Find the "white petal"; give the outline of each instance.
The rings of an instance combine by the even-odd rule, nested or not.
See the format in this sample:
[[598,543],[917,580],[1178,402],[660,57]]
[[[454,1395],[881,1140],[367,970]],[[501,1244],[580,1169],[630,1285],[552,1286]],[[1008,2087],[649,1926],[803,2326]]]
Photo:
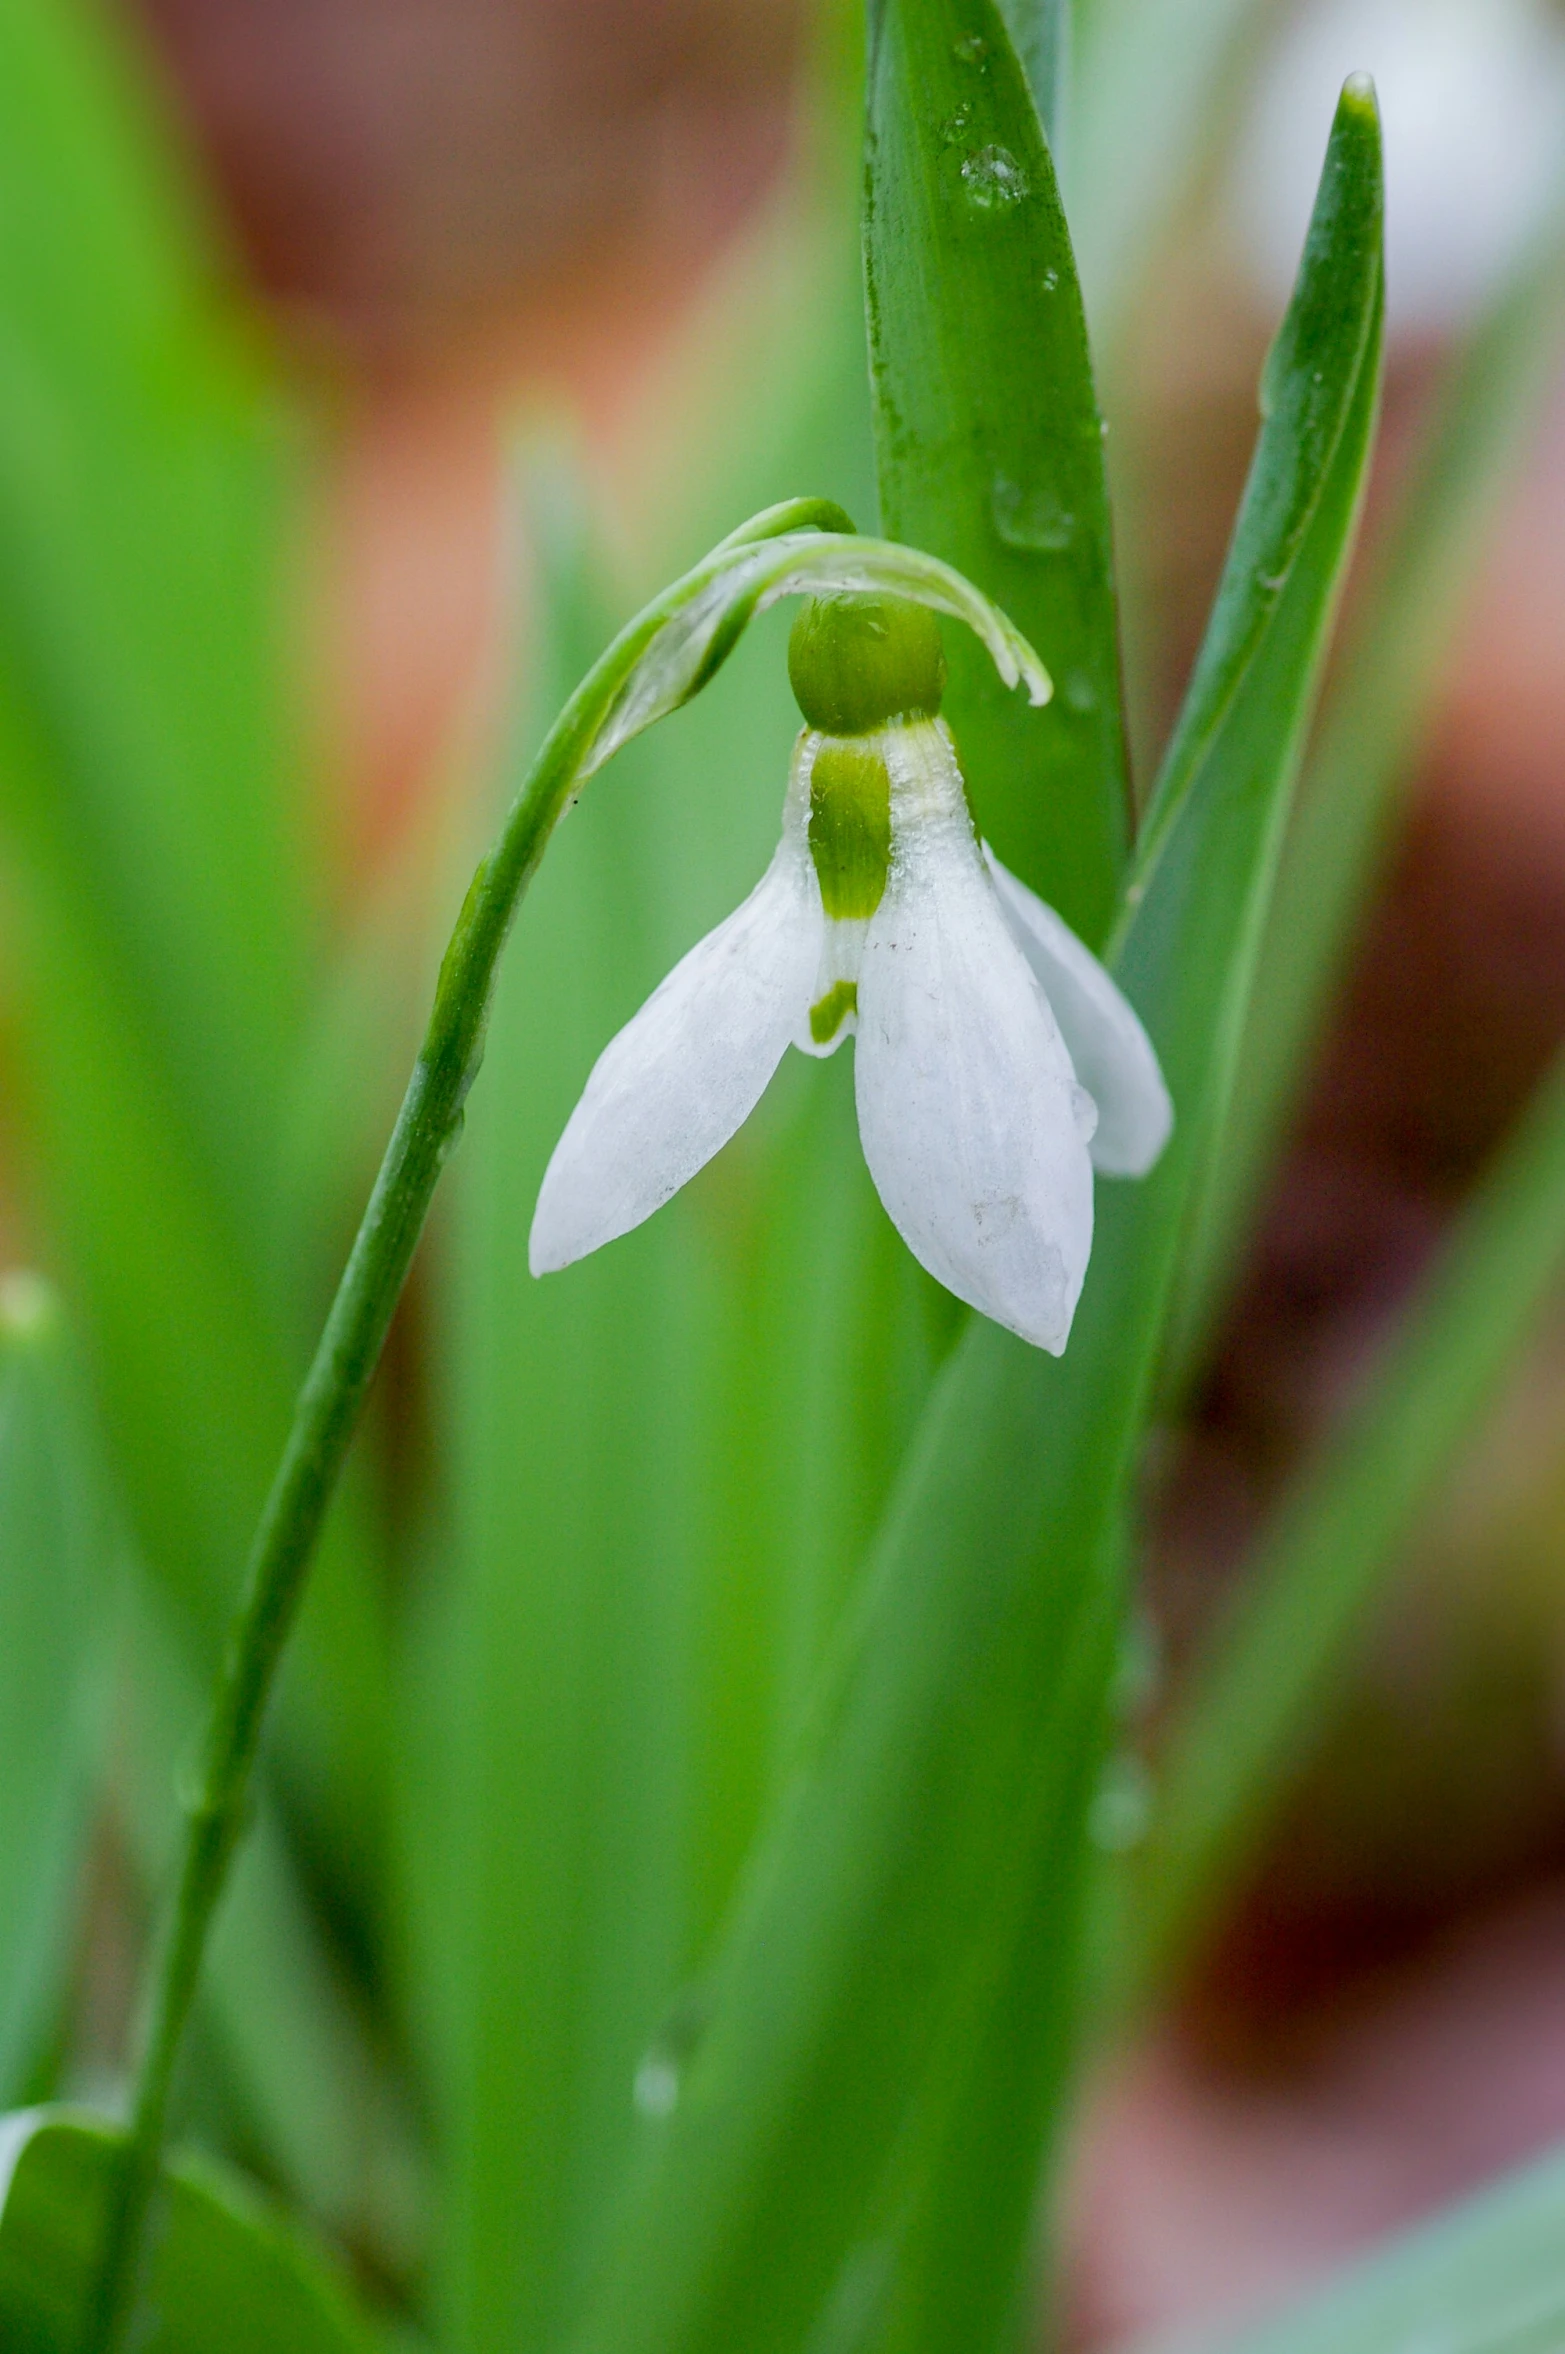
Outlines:
[[860,979],[856,1090],[864,1153],[886,1208],[916,1257],[950,1291],[1037,1346],[1063,1352],[1087,1265],[1092,1236],[1092,1170],[1079,1128],[1071,1063],[1043,993],[1004,923],[963,809],[905,829],[896,847],[886,895],[870,923]]
[[1048,998],[1068,1048],[1077,1076],[1097,1104],[1098,1125],[1091,1148],[1095,1167],[1107,1174],[1137,1177],[1145,1174],[1160,1156],[1172,1128],[1173,1109],[1153,1047],[1137,1015],[1104,968],[1057,913],[1012,875],[984,844],[984,854],[1004,916]]
[[528,1246],[534,1275],[559,1269],[635,1227],[671,1198],[736,1132],[764,1092],[805,1006],[820,955],[823,918],[814,870],[796,829],[789,829],[760,885],[736,911],[687,954],[601,1055],[545,1172]]

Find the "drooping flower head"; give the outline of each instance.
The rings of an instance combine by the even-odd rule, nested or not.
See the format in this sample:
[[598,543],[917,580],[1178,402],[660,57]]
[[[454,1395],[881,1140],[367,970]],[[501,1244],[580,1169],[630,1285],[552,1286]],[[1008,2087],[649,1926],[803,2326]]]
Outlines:
[[789,673],[805,723],[793,752],[778,851],[752,895],[683,959],[600,1058],[544,1175],[529,1248],[536,1275],[562,1267],[642,1222],[717,1152],[753,1110],[789,1043],[824,1056],[855,1035],[855,1094],[864,1155],[886,1210],[920,1263],[959,1298],[1054,1354],[1064,1350],[1092,1246],[1093,1171],[1139,1176],[1158,1158],[1172,1115],[1155,1056],[1140,1022],[1095,956],[976,839],[954,742],[939,714],[946,666],[937,621],[925,607],[886,595],[846,594],[811,600],[790,639]]

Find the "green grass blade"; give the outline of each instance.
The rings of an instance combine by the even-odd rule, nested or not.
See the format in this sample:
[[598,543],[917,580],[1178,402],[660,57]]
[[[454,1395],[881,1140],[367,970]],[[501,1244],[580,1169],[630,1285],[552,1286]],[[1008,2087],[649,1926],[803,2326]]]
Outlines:
[[994,0],[884,0],[870,40],[865,259],[882,514],[889,533],[944,557],[987,590],[1043,654],[1057,689],[1046,710],[1027,711],[953,632],[947,711],[958,739],[978,821],[1002,857],[1096,947],[1112,917],[1127,846],[1128,806],[1112,549],[1100,423],[1071,245],[1036,107]]
[[[72,0],[5,0],[0,17],[0,794],[19,999],[18,1054],[40,1223],[59,1251],[102,1404],[105,1438],[147,1558],[213,1647],[287,1418],[294,1373],[277,1289],[273,1220],[277,1119],[309,976],[310,897],[286,679],[281,578],[297,493],[277,432],[276,391],[216,275],[191,192],[168,159],[177,152],[117,31]],[[278,1733],[320,1830],[332,1813],[350,1877],[369,1863],[380,1726],[376,1611],[363,1560],[339,1534]]]
[[[1433,2354],[1553,2354],[1565,2340],[1565,2157],[1557,2153],[1509,2176],[1480,2196],[1446,2210],[1377,2251],[1275,2321],[1204,2343],[1220,2354]],[[1191,2354],[1202,2354],[1202,2341],[1191,2340]]]
[[1145,1982],[1158,1983],[1180,1968],[1246,1864],[1320,1723],[1322,1709],[1407,1536],[1518,1352],[1565,1262],[1565,1069],[1546,1081],[1409,1305],[1381,1366],[1337,1438],[1302,1476],[1246,1573],[1235,1613],[1183,1702],[1169,1739],[1152,1837],[1140,1854],[1139,1965]]
[[[155,2317],[137,2343],[144,2354],[368,2354],[380,2340],[323,2257],[227,2176],[186,2162],[168,2169],[162,2224],[150,2266],[147,2311]],[[120,2133],[98,2119],[66,2111],[37,2111],[0,2119],[0,2339],[9,2354],[78,2354],[84,2333]]]
[[[408,2120],[317,1923],[274,1803],[263,1794],[213,1939],[203,1984],[203,2016],[246,2137],[246,2144],[318,2224],[349,2231],[393,2270],[406,2260],[406,2214],[419,2161]],[[180,1655],[166,1602],[133,1564],[124,1609],[128,1690],[122,1706],[114,1800],[131,1860],[149,1894],[166,1887],[180,1824],[171,1800],[203,1718],[201,1684]]]
[[1401,797],[1453,636],[1464,611],[1481,547],[1550,384],[1565,322],[1565,235],[1556,221],[1499,295],[1457,361],[1417,468],[1402,498],[1355,619],[1350,644],[1302,779],[1295,817],[1285,844],[1240,1058],[1240,1071],[1199,1221],[1185,1257],[1169,1356],[1174,1369],[1188,1369],[1200,1349],[1288,1116],[1312,1067],[1312,1054],[1344,955],[1394,834]]
[[1268,0],[1090,0],[1079,20],[1066,186],[1084,286],[1095,326],[1108,343],[1117,340],[1146,271],[1202,162],[1214,153],[1216,124],[1241,45],[1264,26]]
[[287,740],[280,585],[291,494],[279,435],[280,405],[216,272],[193,198],[167,160],[177,151],[112,30],[74,0],[8,0],[0,13],[0,319],[0,644],[47,737],[65,814],[60,840],[89,866],[101,913],[123,942],[207,1149],[231,1193],[252,1215],[265,1200],[266,1122],[308,976],[293,744]]
[[24,2082],[61,2000],[67,1945],[79,1895],[104,1660],[100,1639],[110,1606],[110,1534],[58,1307],[39,1279],[13,1274],[0,1281],[0,2089],[13,2092]]
[[[759,2354],[805,2344],[819,2317],[929,2349],[990,2345],[1013,2311],[1038,2168],[1070,2038],[1086,1812],[1118,1636],[1120,1516],[1204,1103],[1221,1076],[1211,1043],[1236,1025],[1298,740],[1357,513],[1379,387],[1381,157],[1373,105],[1360,95],[1344,100],[1286,344],[1293,368],[1332,384],[1337,428],[1313,436],[1318,472],[1303,535],[1223,706],[1189,742],[1177,798],[1129,922],[1120,960],[1163,1053],[1184,1127],[1154,1180],[1102,1190],[1099,1242],[1068,1356],[1057,1362],[976,1321],[937,1388],[788,1796],[754,1864],[705,1990],[706,2023],[577,2347],[580,2354],[710,2354],[739,2343]],[[1261,442],[1254,495],[1292,527],[1274,480],[1293,480],[1294,387],[1282,382]],[[1038,2021],[1037,2038],[997,2083],[1002,2022]],[[1238,560],[1276,571],[1284,556],[1240,524]],[[933,2268],[900,2244],[936,2219],[946,2248]],[[967,2095],[978,2086],[994,2102],[979,2119]],[[1220,627],[1246,600],[1231,583]]]
[[[608,1253],[540,1284],[527,1272],[528,1207],[586,1070],[642,988],[661,862],[661,813],[631,748],[570,820],[536,880],[502,977],[459,1166],[450,1404],[458,1562],[442,1707],[450,1798],[433,1833],[442,1843],[438,1966],[446,1989],[439,2035],[449,2175],[441,2300],[454,2347],[489,2354],[558,2335],[629,2156],[637,2062],[686,1963],[689,1918],[684,1645],[691,1602],[679,1543],[688,1369],[689,1224],[681,1204]],[[607,634],[586,574],[580,524],[565,512],[558,482],[532,502],[543,519],[542,601],[553,638],[537,699],[550,711]]]
[[[54,1232],[86,1324],[84,1343],[103,1408],[106,1446],[157,1578],[181,1613],[196,1656],[214,1659],[252,1516],[288,1418],[291,1368],[249,1262],[236,1245],[197,1154],[182,1148],[178,1103],[134,1018],[135,993],[93,926],[61,901],[42,861],[25,871],[9,912],[22,983],[15,1077],[35,1161],[25,1170],[43,1228]],[[373,1856],[383,1701],[380,1618],[347,1527],[339,1521],[324,1556],[297,1663],[278,1710],[279,1756],[318,1836],[336,1840],[347,1886],[361,1886]],[[4,743],[4,697],[0,694],[0,799],[20,774],[17,739]]]

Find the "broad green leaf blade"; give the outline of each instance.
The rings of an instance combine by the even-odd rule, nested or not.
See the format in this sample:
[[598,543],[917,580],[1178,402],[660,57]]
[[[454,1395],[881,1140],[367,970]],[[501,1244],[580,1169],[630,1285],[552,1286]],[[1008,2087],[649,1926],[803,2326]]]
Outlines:
[[1002,858],[1097,947],[1108,929],[1126,854],[1128,807],[1112,550],[1100,424],[1071,245],[1037,111],[995,0],[885,0],[871,33],[864,258],[883,520],[889,534],[944,557],[991,595],[1039,649],[1057,688],[1048,711],[1025,712],[953,633],[947,711],[957,736],[978,822]]
[[1312,1068],[1313,1052],[1341,963],[1395,831],[1401,798],[1452,639],[1467,602],[1482,543],[1552,379],[1565,321],[1565,236],[1557,220],[1508,282],[1459,357],[1424,448],[1355,611],[1351,642],[1302,778],[1296,814],[1284,847],[1240,1057],[1239,1073],[1199,1224],[1185,1257],[1169,1354],[1175,1381],[1198,1356],[1287,1119]]
[[[1121,958],[1167,1065],[1183,1125],[1162,1169],[1145,1186],[1102,1189],[1098,1248],[1067,1357],[1053,1361],[976,1319],[935,1392],[797,1775],[753,1869],[704,1991],[705,2026],[578,2345],[581,2354],[692,2354],[794,2348],[864,2305],[899,2347],[988,2347],[1016,2311],[1033,2193],[1071,2044],[1086,1812],[1118,1632],[1121,1513],[1198,1135],[1220,1070],[1210,1046],[1237,1023],[1302,724],[1358,509],[1379,384],[1381,154],[1373,104],[1356,93],[1341,108],[1286,346],[1295,367],[1333,386],[1336,430],[1313,436],[1318,471],[1301,546],[1274,481],[1292,478],[1298,403],[1284,383],[1262,436],[1253,492],[1288,530],[1276,549],[1240,524],[1241,561],[1288,574],[1198,747],[1129,923]],[[1006,2021],[1034,2021],[1038,2042],[997,2066]],[[1231,582],[1225,617],[1247,602]]]
[[[1554,2354],[1565,2340],[1565,2156],[1556,2153],[1507,2177],[1478,2197],[1453,2206],[1369,2256],[1278,2319],[1207,2343],[1213,2354],[1433,2354],[1436,2348],[1462,2354]],[[1203,2341],[1191,2340],[1189,2354],[1203,2354]]]
[[1139,1968],[1154,1985],[1180,1969],[1248,1861],[1320,1724],[1323,1706],[1404,1543],[1517,1354],[1565,1264],[1565,1068],[1546,1081],[1407,1308],[1385,1357],[1343,1427],[1283,1505],[1244,1576],[1234,1614],[1187,1694],[1171,1731],[1152,1836],[1140,1855]]
[[58,1306],[39,1278],[12,1273],[0,1281],[0,2093],[22,2084],[63,1998],[69,1932],[78,1900],[104,1661],[102,1640],[110,1604],[108,1524]]
[[[1037,1690],[1076,1678],[1078,1741],[1101,1733],[1115,1654],[1125,1492],[1190,1190],[1201,1168],[1201,1141],[1224,1097],[1302,737],[1360,506],[1378,407],[1382,318],[1380,133],[1372,96],[1350,86],[1339,109],[1295,297],[1268,366],[1266,417],[1205,647],[1153,803],[1116,943],[1118,975],[1147,1020],[1176,1104],[1176,1133],[1158,1168],[1142,1185],[1100,1187],[1095,1255],[1069,1351],[1058,1367],[1017,1352],[1011,1377],[1031,1391],[1035,1455],[1012,1460],[1009,1482],[1028,1484],[1048,1575],[1078,1594],[1067,1639],[1036,1653]],[[1053,1845],[1018,1850],[1018,1872],[1028,1904],[976,2025],[968,2020],[965,2080],[944,2088],[948,2125],[930,2158],[908,2238],[923,2254],[922,2306],[896,2344],[956,2354],[987,2303],[995,2330],[1017,2327],[1027,2300],[1014,2284],[1043,2152],[1077,2031],[1059,2019],[1079,1990],[1075,1895],[1083,1883],[1087,1775],[1077,1752],[1074,1817],[1063,1813]],[[1015,2022],[1036,2021],[1031,2068],[1016,2061]],[[999,1336],[979,1328],[969,1346],[1000,1358]]]
[[[380,2342],[328,2265],[301,2238],[217,2170],[186,2163],[168,2169],[144,2312],[153,2317],[137,2337],[138,2354],[368,2354]],[[115,2128],[87,2115],[48,2110],[19,2113],[0,2121],[0,2339],[9,2354],[80,2354],[115,2157],[123,2139]]]

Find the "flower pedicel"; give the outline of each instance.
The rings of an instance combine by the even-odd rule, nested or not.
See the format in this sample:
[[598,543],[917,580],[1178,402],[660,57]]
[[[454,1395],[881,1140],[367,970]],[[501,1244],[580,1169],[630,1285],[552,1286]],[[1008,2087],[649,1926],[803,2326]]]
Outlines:
[[857,594],[818,598],[805,607],[790,639],[789,674],[806,723],[793,753],[778,852],[751,896],[682,960],[599,1058],[546,1171],[531,1232],[530,1263],[536,1275],[566,1266],[651,1216],[719,1150],[753,1110],[789,1043],[824,1056],[856,1032],[855,1098],[864,1156],[887,1212],[920,1263],[956,1296],[1043,1349],[1064,1351],[1091,1248],[1093,1171],[1139,1177],[1155,1163],[1171,1128],[1171,1105],[1146,1031],[1097,958],[976,839],[954,742],[939,714],[946,664],[933,614],[898,598]]

